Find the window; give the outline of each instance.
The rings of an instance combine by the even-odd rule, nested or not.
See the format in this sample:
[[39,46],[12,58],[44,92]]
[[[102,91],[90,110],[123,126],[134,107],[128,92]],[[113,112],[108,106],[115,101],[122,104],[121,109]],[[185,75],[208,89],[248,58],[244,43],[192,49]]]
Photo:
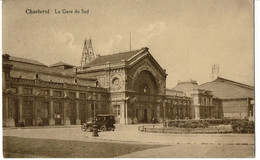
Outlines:
[[23,90],[23,94],[28,95],[32,95],[32,89],[30,88],[24,88]]
[[61,111],[62,113],[61,108],[61,103],[57,102],[55,102],[54,105],[54,118],[61,118]]
[[74,98],[76,97],[76,93],[74,92],[70,92],[68,93],[69,97]]
[[147,94],[149,93],[149,88],[145,85],[144,84],[141,88],[141,92]]
[[17,88],[13,87],[9,88],[11,89],[12,93],[17,94]]
[[45,96],[49,96],[49,90],[41,90],[41,95]]
[[84,93],[79,93],[79,98],[81,98],[85,99],[86,98],[86,94]]
[[44,102],[42,106],[40,107],[42,108],[38,108],[38,115],[39,113],[38,117],[43,118],[48,118],[48,113],[49,103],[48,102]]
[[54,97],[61,97],[61,91],[54,91],[53,94]]
[[114,105],[114,115],[116,116],[120,116],[120,105]]
[[114,78],[112,82],[113,86],[114,87],[118,87],[120,85],[120,81],[119,78]]

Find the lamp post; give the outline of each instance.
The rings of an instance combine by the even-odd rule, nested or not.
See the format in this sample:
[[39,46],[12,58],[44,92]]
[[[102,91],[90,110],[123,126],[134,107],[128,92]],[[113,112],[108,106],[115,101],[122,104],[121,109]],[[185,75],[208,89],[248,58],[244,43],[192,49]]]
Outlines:
[[[159,104],[161,103],[163,107],[163,120],[161,121],[165,122],[166,118],[166,105],[167,101],[166,97],[163,97],[157,101]],[[160,114],[162,113],[159,113],[159,117],[157,118],[160,118]],[[160,110],[160,109],[159,108],[159,110]]]
[[11,103],[11,98],[13,94],[14,96],[14,92],[9,88],[10,89],[7,89],[3,92],[6,94],[5,97],[5,113],[2,114],[5,115],[5,120],[4,120],[6,128],[7,127],[14,127],[15,125],[14,118],[12,112],[11,105],[10,107]]
[[98,137],[99,136],[98,133],[98,129],[96,123],[96,101],[95,103],[96,99],[96,93],[93,93],[89,98],[89,100],[92,100],[94,110],[93,115],[94,113],[93,118],[94,116],[93,132],[92,136],[94,137]]
[[130,103],[134,103],[136,101],[136,97],[130,98],[129,96],[125,98],[126,105],[126,109],[125,114],[126,115],[125,118],[125,124],[128,124],[128,101]]
[[133,107],[132,118],[133,116],[132,124],[134,124],[134,118],[135,112],[134,111],[135,105],[136,99],[137,101],[136,97],[134,97],[130,99],[130,103],[133,103],[132,109]]
[[93,107],[93,115],[92,115],[95,123],[96,121],[96,101],[95,103],[96,99],[96,93],[93,93],[91,96],[90,95],[88,99],[91,101],[92,101]]
[[126,105],[125,118],[125,123],[127,126],[128,122],[128,102],[130,99],[130,97],[126,97],[125,99]]
[[41,95],[40,92],[36,92],[35,95],[35,107],[34,105],[35,109],[35,120],[34,118],[35,124],[36,126],[41,125],[42,125],[42,121],[39,119],[37,118],[39,117],[38,114],[38,106],[37,97],[39,97]]

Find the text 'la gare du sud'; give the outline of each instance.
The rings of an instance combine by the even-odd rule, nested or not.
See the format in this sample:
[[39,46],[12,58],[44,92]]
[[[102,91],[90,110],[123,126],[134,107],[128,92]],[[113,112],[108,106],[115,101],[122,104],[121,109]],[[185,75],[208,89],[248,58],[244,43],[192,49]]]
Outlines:
[[89,14],[89,9],[76,9],[72,10],[68,9],[56,9],[52,10],[48,9],[44,10],[40,9],[27,9],[26,8],[25,13],[30,14],[52,14],[50,13],[59,14]]

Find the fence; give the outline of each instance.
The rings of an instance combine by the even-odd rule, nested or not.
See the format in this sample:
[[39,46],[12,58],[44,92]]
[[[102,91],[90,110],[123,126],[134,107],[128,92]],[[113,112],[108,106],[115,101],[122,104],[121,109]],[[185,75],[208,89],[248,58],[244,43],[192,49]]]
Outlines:
[[218,127],[200,128],[188,128],[170,127],[164,127],[146,126],[140,126],[139,125],[138,130],[142,132],[160,133],[166,133],[183,134],[204,134],[221,133],[231,133],[234,131],[230,128],[224,127]]

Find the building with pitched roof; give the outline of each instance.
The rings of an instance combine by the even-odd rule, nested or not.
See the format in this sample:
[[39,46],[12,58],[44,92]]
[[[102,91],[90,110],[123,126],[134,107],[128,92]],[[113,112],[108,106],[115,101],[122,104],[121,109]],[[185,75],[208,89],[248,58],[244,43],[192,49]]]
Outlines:
[[254,93],[255,95],[254,87],[244,84],[226,79],[225,78],[217,77],[215,80],[199,85],[199,88],[209,90],[212,92],[214,100],[215,99],[219,99],[220,103],[216,108],[217,109],[218,109],[220,113],[219,113],[221,117],[229,118],[233,118],[235,117],[237,118],[254,117]]
[[193,119],[236,117],[249,117],[253,112],[251,101],[254,99],[254,89],[252,87],[228,80],[222,78],[200,85],[195,81],[181,82],[173,89],[166,89],[166,81],[167,75],[166,70],[162,68],[154,58],[147,47],[132,51],[125,52],[101,56],[95,55],[92,46],[85,42],[80,66],[74,66],[63,62],[59,62],[49,66],[34,60],[10,56],[7,54],[3,55],[3,126],[7,127],[14,126],[61,125],[75,125],[90,121],[98,114],[114,114],[117,123],[125,124],[146,123],[150,123],[154,117],[160,122],[173,119],[182,119],[186,118]]
[[[253,120],[254,114],[254,93],[255,95],[254,87],[220,77],[218,77],[211,82],[207,82],[199,85],[193,81],[180,82],[172,89],[183,92],[190,97],[193,97],[193,103],[194,107],[198,106],[200,118],[206,118],[210,116],[210,113],[214,113],[216,118],[252,118]],[[213,109],[207,105],[207,102],[212,103]]]

